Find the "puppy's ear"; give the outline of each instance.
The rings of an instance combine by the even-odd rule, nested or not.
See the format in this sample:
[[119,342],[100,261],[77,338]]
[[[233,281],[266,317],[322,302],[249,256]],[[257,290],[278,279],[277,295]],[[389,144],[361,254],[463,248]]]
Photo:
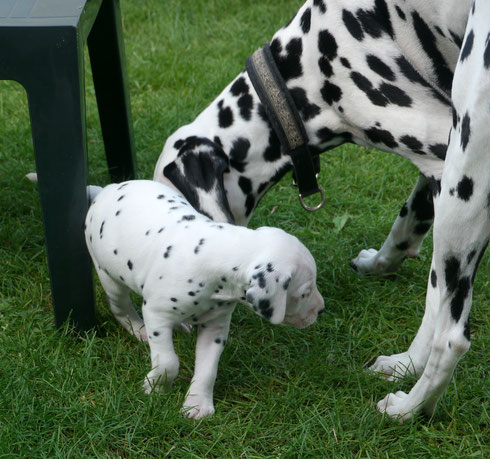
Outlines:
[[256,313],[267,319],[274,324],[278,324],[283,322],[286,313],[287,291],[291,277],[289,273],[282,273],[276,272],[270,263],[256,266],[249,277],[249,285],[246,294],[246,299]]
[[207,139],[193,136],[178,142],[176,147],[180,150],[176,159],[164,168],[164,176],[168,178],[196,210],[214,220],[234,223],[234,218],[227,199],[223,181],[223,174],[229,171],[229,160],[220,145]]

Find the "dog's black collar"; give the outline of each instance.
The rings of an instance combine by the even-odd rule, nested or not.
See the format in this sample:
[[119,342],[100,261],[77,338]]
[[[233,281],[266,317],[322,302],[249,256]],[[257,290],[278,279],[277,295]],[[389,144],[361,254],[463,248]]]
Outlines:
[[[301,203],[306,210],[312,211],[320,209],[324,203],[324,192],[318,185],[313,160],[308,145],[308,139],[304,125],[290,93],[277,67],[272,55],[269,43],[263,48],[257,50],[246,62],[246,69],[250,79],[266,111],[269,120],[285,152],[291,157],[293,165]],[[303,199],[316,193],[321,193],[321,203],[314,207],[307,206]]]

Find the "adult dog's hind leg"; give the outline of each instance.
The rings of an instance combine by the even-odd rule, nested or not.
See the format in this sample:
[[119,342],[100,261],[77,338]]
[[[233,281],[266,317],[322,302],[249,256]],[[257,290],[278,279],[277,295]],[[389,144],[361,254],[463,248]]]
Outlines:
[[417,257],[420,247],[432,224],[434,216],[433,195],[429,181],[421,174],[409,198],[396,219],[386,240],[379,251],[375,249],[362,250],[356,258],[352,260],[352,265],[356,271],[362,274],[379,275],[396,272],[406,257]]

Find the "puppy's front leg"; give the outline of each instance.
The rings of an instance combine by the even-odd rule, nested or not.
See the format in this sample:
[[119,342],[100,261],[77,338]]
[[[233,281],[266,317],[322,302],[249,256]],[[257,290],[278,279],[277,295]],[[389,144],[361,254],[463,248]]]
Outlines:
[[179,367],[179,361],[174,349],[172,335],[173,323],[162,321],[158,314],[152,313],[151,309],[147,304],[143,309],[143,314],[146,328],[148,335],[148,341],[150,346],[152,370],[147,375],[144,382],[144,389],[147,394],[153,391],[158,391],[165,387],[169,387],[173,382],[178,373]]
[[194,376],[187,394],[183,407],[183,414],[191,418],[199,419],[214,413],[213,396],[214,383],[216,379],[219,360],[228,336],[231,318],[233,309],[228,314],[213,320],[199,327],[198,336],[196,346],[196,359]]

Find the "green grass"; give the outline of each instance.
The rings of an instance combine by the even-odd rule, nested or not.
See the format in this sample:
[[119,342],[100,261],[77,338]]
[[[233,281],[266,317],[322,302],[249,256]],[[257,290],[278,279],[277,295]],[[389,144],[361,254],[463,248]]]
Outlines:
[[[26,98],[21,86],[11,82],[0,82],[0,258],[0,457],[230,457],[489,457],[489,279],[490,268],[487,256],[483,259],[476,283],[472,321],[472,347],[461,363],[432,420],[419,418],[400,426],[375,412],[375,403],[389,391],[410,389],[413,379],[398,384],[382,381],[363,372],[363,365],[381,353],[405,351],[421,320],[431,253],[430,237],[418,259],[406,261],[397,277],[364,279],[348,268],[348,261],[364,247],[379,247],[418,175],[415,168],[400,158],[348,145],[323,155],[321,181],[328,194],[325,209],[312,215],[302,210],[288,176],[265,197],[256,212],[250,226],[276,225],[300,237],[317,259],[320,287],[328,310],[311,328],[300,330],[269,325],[242,306],[235,311],[229,343],[222,356],[215,392],[216,415],[199,423],[181,417],[179,411],[192,374],[195,335],[176,334],[176,348],[181,360],[181,374],[168,394],[143,395],[141,384],[150,365],[148,348],[123,332],[111,317],[101,289],[97,282],[98,330],[77,338],[67,330],[54,330],[38,194],[35,186],[22,177],[34,168]],[[122,6],[140,178],[150,178],[165,138],[181,125],[191,121],[243,67],[245,58],[293,15],[302,1],[188,0],[124,0]],[[87,79],[88,127],[91,183],[105,184],[108,180],[90,75]],[[345,215],[349,218],[339,233],[335,223]]]

